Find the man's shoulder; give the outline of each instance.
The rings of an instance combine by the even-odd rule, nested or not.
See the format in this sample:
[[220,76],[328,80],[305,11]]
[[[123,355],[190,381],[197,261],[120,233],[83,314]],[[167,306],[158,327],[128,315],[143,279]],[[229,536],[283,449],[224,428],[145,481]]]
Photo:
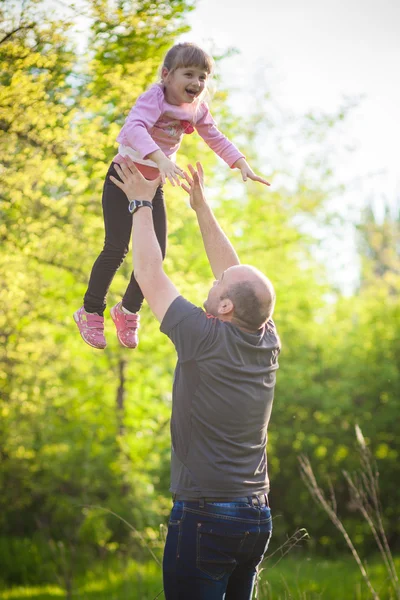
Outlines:
[[199,322],[204,324],[206,326],[210,319],[216,319],[205,313],[205,312],[202,308],[197,306],[182,296],[178,296],[170,305],[166,313],[160,326],[161,332],[167,334],[180,323],[188,319],[193,319],[198,326]]
[[182,362],[199,359],[209,354],[210,350],[215,344],[218,334],[218,330],[219,320],[206,314],[203,309],[193,304],[181,296],[179,296],[172,302],[164,316],[160,328],[161,332],[168,336],[174,344],[177,351],[179,360]]

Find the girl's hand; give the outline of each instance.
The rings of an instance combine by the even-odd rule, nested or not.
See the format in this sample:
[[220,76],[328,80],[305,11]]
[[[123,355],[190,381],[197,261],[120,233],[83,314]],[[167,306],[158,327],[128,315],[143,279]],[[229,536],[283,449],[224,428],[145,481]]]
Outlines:
[[259,182],[270,187],[270,183],[266,180],[262,178],[255,174],[244,158],[241,158],[234,163],[234,167],[240,169],[242,175],[243,181],[247,181],[248,178],[254,181]]
[[167,178],[174,187],[176,185],[180,186],[180,181],[178,176],[183,177],[184,172],[172,161],[165,156],[160,159],[157,162],[160,173],[161,180],[162,184],[165,184]]

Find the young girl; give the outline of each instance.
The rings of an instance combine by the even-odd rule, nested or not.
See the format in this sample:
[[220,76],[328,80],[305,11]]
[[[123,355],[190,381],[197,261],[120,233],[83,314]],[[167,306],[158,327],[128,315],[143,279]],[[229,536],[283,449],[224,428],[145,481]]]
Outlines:
[[[102,202],[105,227],[105,240],[103,249],[93,266],[83,306],[74,313],[74,318],[84,342],[96,348],[103,349],[106,345],[103,314],[106,306],[106,296],[113,277],[127,254],[132,226],[132,217],[126,195],[111,181],[110,176],[119,179],[113,164],[122,162],[124,156],[130,156],[144,176],[149,179],[161,178],[161,184],[157,189],[153,202],[153,217],[155,232],[164,258],[166,249],[167,227],[162,185],[168,179],[172,185],[179,184],[179,177],[184,173],[175,163],[175,155],[180,146],[184,133],[189,134],[196,130],[211,148],[218,155],[232,168],[240,169],[244,182],[249,178],[269,186],[267,181],[256,175],[247,163],[243,155],[218,129],[204,100],[208,80],[212,73],[212,59],[199,47],[190,43],[182,43],[174,46],[166,54],[161,72],[161,83],[155,84],[139,98],[131,110],[118,137],[119,150],[108,171],[103,190]],[[115,324],[119,341],[124,347],[135,348],[138,344],[139,311],[144,300],[133,273],[122,301],[111,309],[111,316]]]

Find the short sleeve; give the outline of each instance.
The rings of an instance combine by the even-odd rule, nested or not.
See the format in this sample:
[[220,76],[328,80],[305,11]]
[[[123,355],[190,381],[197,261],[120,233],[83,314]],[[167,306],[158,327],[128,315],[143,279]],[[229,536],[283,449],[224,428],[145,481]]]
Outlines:
[[179,362],[184,362],[197,359],[206,353],[211,347],[216,339],[218,324],[218,319],[209,316],[200,308],[189,302],[181,296],[180,296],[172,302],[164,317],[160,327],[160,331],[169,337],[175,346],[178,356]]

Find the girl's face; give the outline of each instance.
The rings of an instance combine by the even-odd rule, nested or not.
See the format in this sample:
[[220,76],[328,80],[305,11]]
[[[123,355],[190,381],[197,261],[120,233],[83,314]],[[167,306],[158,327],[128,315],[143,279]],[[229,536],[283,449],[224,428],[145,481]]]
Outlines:
[[202,93],[205,88],[208,76],[208,72],[198,67],[193,66],[189,67],[181,67],[170,73],[165,66],[162,70],[162,79],[165,89],[165,95],[167,102],[174,105],[178,105],[187,103],[191,103]]

